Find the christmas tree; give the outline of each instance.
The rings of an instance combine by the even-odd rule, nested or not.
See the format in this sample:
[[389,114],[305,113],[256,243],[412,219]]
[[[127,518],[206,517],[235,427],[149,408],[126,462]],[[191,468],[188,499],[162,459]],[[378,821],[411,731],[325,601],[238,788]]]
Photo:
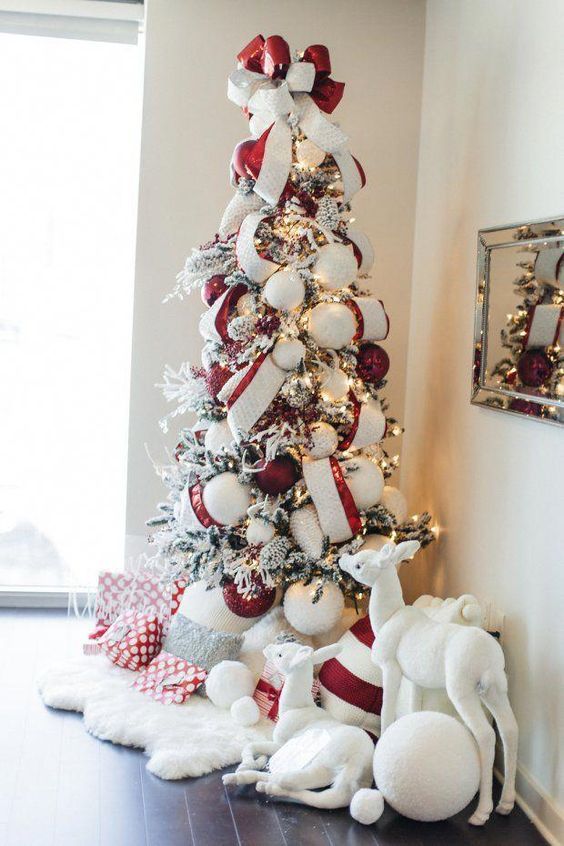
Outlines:
[[330,628],[341,614],[345,597],[358,604],[366,590],[338,567],[339,556],[367,545],[377,548],[387,541],[419,540],[423,546],[432,540],[429,514],[409,519],[405,499],[397,488],[386,484],[400,460],[387,445],[402,432],[401,424],[389,414],[384,392],[389,359],[381,344],[390,325],[383,303],[367,290],[373,254],[368,237],[351,226],[351,199],[366,182],[362,167],[347,149],[347,135],[330,119],[343,94],[344,84],[332,79],[328,48],[316,44],[293,56],[281,36],[256,37],[238,54],[239,66],[229,79],[228,96],[245,114],[251,135],[234,149],[230,168],[235,194],[225,211],[215,238],[190,254],[172,295],[181,298],[199,287],[207,309],[199,322],[203,342],[202,365],[185,363],[176,371],[165,369],[164,395],[177,406],[161,424],[166,431],[172,417],[192,411],[198,423],[182,429],[173,462],[159,469],[170,494],[154,520],[152,540],[174,576],[182,575],[216,589],[231,612],[251,623],[284,595],[286,617],[298,630],[313,634]]

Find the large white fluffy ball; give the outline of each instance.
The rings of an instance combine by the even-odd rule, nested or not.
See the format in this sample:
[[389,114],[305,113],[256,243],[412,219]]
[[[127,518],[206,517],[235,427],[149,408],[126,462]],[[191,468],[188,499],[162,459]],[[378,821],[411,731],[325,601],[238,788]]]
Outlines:
[[309,457],[317,459],[321,459],[331,456],[337,448],[339,440],[337,432],[331,425],[323,421],[317,421],[311,425],[310,431],[311,445],[306,447],[306,452]]
[[356,280],[358,269],[357,262],[352,247],[341,243],[335,242],[320,247],[313,271],[322,287],[329,290],[335,290],[348,285]]
[[294,370],[302,361],[305,354],[305,346],[300,340],[288,338],[280,338],[276,343],[273,349],[272,356],[274,363],[283,370]]
[[314,560],[318,560],[321,556],[322,552],[323,542],[324,535],[320,525],[316,510],[314,505],[310,504],[293,511],[290,517],[290,531],[294,539],[302,551],[304,552]]
[[207,430],[205,434],[204,443],[206,449],[215,454],[222,448],[229,448],[234,439],[229,425],[226,419],[225,420],[212,422]]
[[244,696],[237,700],[233,703],[230,710],[232,718],[236,724],[247,727],[256,724],[260,718],[260,712],[257,704],[251,696]]
[[313,599],[316,589],[315,582],[308,585],[299,582],[290,586],[286,592],[284,599],[284,611],[287,621],[299,632],[306,635],[317,635],[329,631],[338,621],[343,613],[344,605],[344,598],[340,589],[334,583],[328,583],[324,585],[322,593],[318,601],[313,604]]
[[253,673],[246,665],[238,661],[224,660],[213,667],[207,677],[205,685],[207,695],[211,702],[218,707],[224,709],[231,708],[234,702],[242,697],[251,696],[254,691],[255,683]]
[[451,716],[434,711],[422,711],[401,717],[384,732],[375,748],[374,761],[374,775],[377,786],[387,802],[398,812],[411,819],[419,821],[437,821],[449,818],[465,808],[477,792],[480,778],[480,766],[477,746],[467,727]]
[[245,519],[248,507],[251,503],[249,486],[241,483],[235,473],[225,472],[214,477],[206,483],[203,492],[203,503],[210,516],[221,525],[238,525]]
[[298,163],[305,167],[316,167],[324,161],[326,153],[313,142],[307,138],[297,143],[296,149],[296,156]]
[[309,317],[308,330],[319,347],[337,350],[346,346],[352,341],[357,329],[357,322],[351,310],[346,306],[340,303],[320,303],[311,310]]
[[283,269],[273,274],[268,280],[263,291],[263,297],[270,306],[275,309],[287,311],[298,307],[303,301],[305,294],[305,288],[303,280],[301,276],[298,272],[288,269]]
[[402,523],[407,519],[408,511],[407,500],[401,491],[394,486],[386,485],[383,490],[380,503],[392,513],[398,523]]
[[347,471],[346,482],[351,492],[356,505],[359,510],[365,510],[379,502],[384,486],[384,477],[378,465],[368,459],[361,456],[342,463],[343,470]]

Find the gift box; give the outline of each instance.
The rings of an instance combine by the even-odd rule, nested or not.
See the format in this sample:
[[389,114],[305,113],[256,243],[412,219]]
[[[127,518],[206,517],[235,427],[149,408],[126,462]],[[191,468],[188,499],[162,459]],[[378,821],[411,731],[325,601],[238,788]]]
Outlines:
[[[285,682],[285,678],[284,674],[277,670],[272,662],[267,660],[264,667],[260,678],[257,683],[253,697],[258,706],[261,715],[277,723],[278,717],[280,696]],[[314,679],[312,687],[312,694],[316,702],[320,694],[320,685],[317,679]]]
[[174,704],[183,704],[203,683],[207,676],[206,670],[184,659],[177,657],[166,651],[162,651],[139,673],[132,683],[131,687],[165,705]]
[[160,651],[163,630],[157,610],[137,611],[132,609],[123,613],[111,624],[106,632],[97,640],[100,648],[115,665],[135,671],[149,663]]

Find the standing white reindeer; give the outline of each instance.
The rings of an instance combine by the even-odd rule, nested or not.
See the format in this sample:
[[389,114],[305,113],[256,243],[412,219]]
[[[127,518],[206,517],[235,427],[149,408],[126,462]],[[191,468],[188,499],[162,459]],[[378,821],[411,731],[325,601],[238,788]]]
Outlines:
[[421,688],[444,688],[460,716],[475,738],[479,751],[481,774],[478,806],[468,822],[483,826],[493,810],[492,794],[492,774],[495,746],[495,734],[482,708],[483,702],[496,720],[503,744],[505,764],[505,780],[497,812],[506,816],[514,807],[518,728],[507,695],[507,681],[504,669],[504,657],[499,643],[482,629],[431,620],[420,608],[405,605],[396,565],[413,556],[419,547],[419,542],[408,542],[397,544],[387,544],[378,551],[361,551],[353,555],[346,554],[340,557],[340,567],[359,582],[372,588],[370,597],[369,614],[375,640],[372,651],[372,660],[381,667],[383,687],[382,732],[395,720],[397,697],[402,675]]
[[[243,751],[241,763],[236,772],[222,776],[225,784],[256,784],[257,791],[302,802],[315,807],[329,809],[348,806],[359,788],[371,786],[373,778],[372,770],[373,744],[368,734],[360,728],[343,725],[329,715],[327,711],[315,705],[312,694],[313,666],[336,656],[342,649],[338,643],[314,651],[312,647],[293,642],[267,645],[263,653],[285,677],[279,705],[279,719],[274,729],[272,741],[260,741],[249,744]],[[264,771],[269,756],[269,772]],[[319,792],[314,791],[323,787],[328,788]]]

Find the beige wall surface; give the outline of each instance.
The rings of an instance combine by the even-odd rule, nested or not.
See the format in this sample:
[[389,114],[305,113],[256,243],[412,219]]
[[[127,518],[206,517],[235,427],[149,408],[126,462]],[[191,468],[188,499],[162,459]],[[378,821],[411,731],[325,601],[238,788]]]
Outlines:
[[426,43],[406,401],[406,423],[402,483],[410,498],[431,508],[443,528],[441,539],[424,562],[403,570],[411,596],[430,591],[447,596],[472,591],[506,613],[505,643],[510,679],[510,693],[520,727],[520,790],[554,832],[562,823],[556,804],[564,805],[563,743],[564,739],[564,615],[563,492],[564,432],[548,425],[469,405],[477,229],[484,227],[564,213],[564,54],[561,37],[564,26],[564,4],[559,0],[541,0],[533,4],[522,0],[430,0],[427,11]]
[[234,145],[248,134],[244,117],[226,97],[227,76],[235,67],[236,53],[258,33],[284,35],[293,49],[324,42],[330,49],[334,79],[346,81],[345,95],[334,116],[349,135],[351,150],[364,166],[369,183],[353,203],[358,226],[368,234],[376,249],[377,259],[372,283],[391,315],[392,334],[386,343],[392,362],[388,394],[394,414],[403,415],[413,232],[425,7],[419,0],[356,0],[352,3],[323,0],[249,0],[200,2],[196,0],[148,0],[146,62],[133,343],[127,525],[129,554],[135,552],[145,532],[144,523],[165,493],[147,458],[144,444],[158,461],[164,457],[164,445],[174,446],[176,425],[165,439],[156,422],[169,409],[154,384],[160,381],[165,362],[175,367],[185,359],[199,363],[201,340],[196,327],[203,307],[197,294],[182,302],[161,303],[190,249],[214,236],[224,207],[233,193],[228,181],[228,165]]

